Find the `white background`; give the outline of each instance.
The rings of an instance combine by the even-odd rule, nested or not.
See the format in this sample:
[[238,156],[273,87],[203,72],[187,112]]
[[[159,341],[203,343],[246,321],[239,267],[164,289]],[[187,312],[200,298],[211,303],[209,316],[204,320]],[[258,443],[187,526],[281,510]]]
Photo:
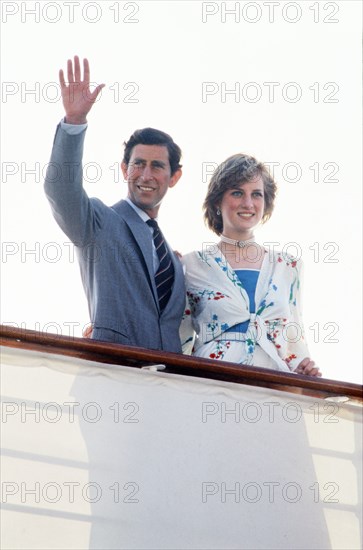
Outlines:
[[[75,54],[90,59],[92,81],[107,84],[89,116],[84,162],[88,163],[86,188],[90,196],[97,196],[110,205],[126,195],[126,185],[114,169],[121,159],[123,142],[137,128],[152,126],[170,133],[183,150],[184,175],[176,187],[169,192],[160,211],[160,223],[171,245],[183,254],[216,239],[203,225],[201,209],[210,174],[210,163],[218,163],[236,152],[246,152],[265,162],[280,163],[274,168],[279,191],[274,217],[256,232],[258,242],[276,242],[288,252],[301,254],[305,264],[304,293],[304,321],[311,354],[327,378],[361,382],[361,327],[360,320],[361,242],[361,3],[357,1],[331,2],[200,2],[196,1],[152,2],[2,2],[2,166],[2,291],[1,322],[41,330],[79,336],[84,325],[89,321],[86,301],[72,247],[54,221],[43,191],[43,174],[49,158],[55,128],[63,113],[57,84],[59,68],[66,68],[66,60]],[[216,93],[202,96],[206,84]],[[222,91],[234,89],[241,93],[224,95]]]

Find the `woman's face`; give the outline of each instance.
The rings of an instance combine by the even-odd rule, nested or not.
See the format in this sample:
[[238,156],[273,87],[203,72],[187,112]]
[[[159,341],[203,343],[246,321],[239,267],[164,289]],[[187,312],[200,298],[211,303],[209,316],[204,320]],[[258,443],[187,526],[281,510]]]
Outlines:
[[259,224],[263,216],[265,207],[264,192],[264,186],[262,177],[258,176],[249,182],[241,183],[236,189],[229,189],[224,193],[221,203],[219,207],[223,221],[223,235],[231,238],[240,239],[243,234],[247,238],[251,234],[254,227]]

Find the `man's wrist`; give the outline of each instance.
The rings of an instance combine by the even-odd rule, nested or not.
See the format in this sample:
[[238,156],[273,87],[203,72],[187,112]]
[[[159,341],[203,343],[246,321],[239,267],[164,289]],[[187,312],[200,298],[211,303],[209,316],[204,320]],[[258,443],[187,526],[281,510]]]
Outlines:
[[64,121],[64,118],[60,123],[61,127],[67,134],[72,135],[77,135],[82,133],[87,127],[87,123],[83,124],[71,124]]
[[67,124],[76,125],[87,124],[87,120],[86,117],[79,117],[65,116],[64,118],[64,122]]

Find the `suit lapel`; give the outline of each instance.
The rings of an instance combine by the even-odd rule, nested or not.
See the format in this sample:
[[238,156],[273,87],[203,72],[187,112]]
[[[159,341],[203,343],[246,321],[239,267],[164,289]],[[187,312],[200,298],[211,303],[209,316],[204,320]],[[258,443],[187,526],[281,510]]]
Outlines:
[[158,298],[155,283],[152,249],[152,236],[150,231],[146,224],[126,201],[123,200],[113,206],[112,208],[125,222],[128,226],[141,252],[145,262],[149,280],[154,296],[155,300],[158,306]]
[[[122,200],[118,203],[111,207],[125,222],[128,226],[143,256],[147,270],[149,280],[156,304],[159,310],[159,304],[157,290],[155,285],[155,281],[152,246],[152,235],[147,225],[126,201]],[[173,302],[172,298],[176,292],[180,292],[180,288],[183,288],[182,282],[184,278],[182,266],[180,261],[176,256],[166,240],[166,244],[171,255],[175,271],[175,278],[173,287],[171,297],[164,311],[168,309]]]

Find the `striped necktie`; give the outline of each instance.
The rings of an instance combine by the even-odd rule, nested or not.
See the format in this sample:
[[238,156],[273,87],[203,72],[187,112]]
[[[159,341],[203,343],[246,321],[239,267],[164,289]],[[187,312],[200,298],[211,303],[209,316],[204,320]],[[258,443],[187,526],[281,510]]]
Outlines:
[[158,296],[160,311],[162,312],[166,306],[170,297],[174,280],[174,267],[172,261],[171,256],[165,243],[165,240],[156,220],[150,218],[146,223],[153,228],[153,238],[155,247],[159,261],[159,266],[155,274],[155,280]]

